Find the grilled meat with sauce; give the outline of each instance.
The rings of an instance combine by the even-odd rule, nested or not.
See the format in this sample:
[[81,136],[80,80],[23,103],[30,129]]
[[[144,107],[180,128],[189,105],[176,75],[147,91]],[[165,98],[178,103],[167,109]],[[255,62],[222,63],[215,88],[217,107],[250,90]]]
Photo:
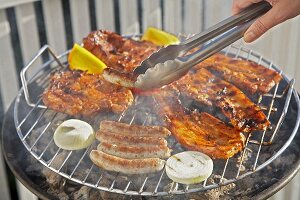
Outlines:
[[269,92],[275,84],[279,82],[282,78],[279,73],[271,69],[269,69],[263,66],[253,62],[239,59],[235,59],[225,55],[221,54],[216,54],[205,60],[195,67],[200,68],[205,67],[212,72],[224,80],[233,84],[245,92],[251,94],[257,93],[262,94]]
[[165,119],[168,128],[182,146],[183,146],[190,150],[194,150],[202,152],[213,158],[224,159],[230,158],[240,151],[241,151],[244,145],[245,138],[242,133],[236,129],[228,125],[207,113],[191,112],[193,113],[186,113],[178,98],[178,92],[173,88],[168,86],[162,89],[160,93],[154,93],[153,96],[156,103],[155,109],[157,113]]
[[116,113],[120,113],[127,109],[128,106],[132,104],[134,98],[130,90],[110,83],[103,79],[102,75],[94,75],[79,71],[67,71],[63,72],[58,72],[53,75],[51,79],[49,88],[45,90],[42,96],[42,100],[47,107],[56,111],[65,113],[74,116],[86,116],[94,114],[101,111],[111,111]]
[[214,106],[219,108],[225,116],[229,118],[231,122],[235,127],[244,132],[249,132],[253,130],[264,130],[269,127],[270,123],[260,107],[253,103],[243,92],[233,85],[217,77],[205,68],[199,68],[191,71],[185,76],[177,82],[173,83],[179,90],[182,95],[186,96],[195,100],[201,104],[207,106]]
[[99,30],[90,33],[87,37],[83,39],[83,47],[92,53],[106,64],[108,67],[124,73],[131,73],[135,68],[141,64],[141,62],[151,55],[153,52],[157,51],[159,47],[150,42],[144,41],[136,41],[132,39],[125,38],[113,32],[103,30]]

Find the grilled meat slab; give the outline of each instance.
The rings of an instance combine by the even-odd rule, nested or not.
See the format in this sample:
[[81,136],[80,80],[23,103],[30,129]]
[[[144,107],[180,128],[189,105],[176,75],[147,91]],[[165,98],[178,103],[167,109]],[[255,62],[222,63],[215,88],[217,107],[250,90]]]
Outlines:
[[44,91],[42,98],[43,102],[48,108],[74,116],[86,116],[94,114],[101,111],[112,111],[116,113],[120,113],[127,109],[128,106],[131,105],[134,99],[130,90],[110,83],[103,79],[102,75],[94,75],[79,71],[67,71],[63,72],[58,72],[53,75],[51,79],[49,88]]
[[196,68],[200,68],[205,67],[209,70],[214,73],[221,78],[233,84],[245,92],[251,94],[257,93],[262,94],[269,92],[275,84],[279,82],[282,78],[279,73],[271,69],[266,68],[263,66],[253,62],[239,59],[235,59],[225,55],[221,54],[216,54],[199,64]]
[[230,158],[240,151],[241,151],[244,145],[245,138],[239,131],[207,113],[201,113],[195,112],[188,114],[185,111],[178,98],[178,94],[176,90],[166,86],[160,93],[154,93],[154,99],[156,103],[155,109],[157,113],[166,119],[167,126],[171,132],[173,134],[180,144],[190,150],[194,150],[202,152],[213,158],[224,159]]
[[179,90],[182,95],[190,97],[200,103],[205,105],[218,107],[223,113],[226,117],[228,117],[233,125],[240,130],[245,132],[249,132],[253,130],[265,130],[270,124],[262,110],[247,97],[243,92],[233,85],[225,81],[220,79],[205,68],[201,68],[190,72],[180,80],[174,83]]
[[104,62],[108,67],[125,73],[132,72],[135,68],[141,64],[141,62],[151,55],[154,52],[158,50],[158,46],[157,46],[150,42],[144,41],[136,41],[131,39],[125,38],[113,32],[103,30],[99,30],[90,33],[87,37],[83,39],[83,45],[86,49],[92,53]]

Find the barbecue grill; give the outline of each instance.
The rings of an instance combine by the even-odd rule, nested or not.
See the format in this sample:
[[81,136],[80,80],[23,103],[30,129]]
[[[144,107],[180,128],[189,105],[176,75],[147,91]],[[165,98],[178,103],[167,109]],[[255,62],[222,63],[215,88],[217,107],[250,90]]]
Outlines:
[[[289,79],[269,61],[257,53],[239,45],[232,45],[221,51],[226,55],[236,58],[240,58],[253,61],[266,67],[276,70],[283,76],[283,80],[272,89],[270,93],[251,97],[265,112],[272,125],[270,130],[262,131],[257,131],[247,135],[246,144],[244,150],[232,158],[225,160],[214,160],[214,166],[213,175],[201,184],[186,185],[173,182],[167,177],[164,170],[155,174],[134,176],[128,176],[118,173],[108,172],[100,169],[91,162],[88,155],[91,150],[96,148],[98,142],[96,141],[87,149],[75,151],[68,151],[58,148],[53,141],[53,132],[60,123],[71,117],[64,114],[55,112],[48,109],[42,104],[40,96],[49,83],[50,73],[66,68],[67,64],[66,59],[69,52],[56,56],[48,46],[44,46],[35,57],[21,72],[22,88],[15,99],[13,111],[13,118],[18,139],[24,146],[28,154],[35,158],[39,164],[70,181],[98,190],[127,195],[154,196],[180,195],[199,192],[206,193],[213,189],[227,187],[228,190],[237,192],[241,187],[244,194],[246,189],[242,186],[244,182],[254,177],[258,178],[263,170],[279,170],[277,161],[290,145],[297,133],[300,121],[299,97],[294,88],[294,79]],[[137,96],[133,106],[119,115],[108,113],[101,113],[95,118],[81,118],[93,125],[96,131],[99,126],[99,120],[110,119],[131,124],[156,125],[162,122],[147,107],[147,102],[149,97]],[[51,55],[51,59],[43,65],[33,78],[27,80],[26,75],[35,60],[47,52]],[[168,142],[172,147],[174,154],[184,150],[175,139],[170,138]],[[293,173],[288,173],[290,179],[299,168],[299,159],[296,157]]]

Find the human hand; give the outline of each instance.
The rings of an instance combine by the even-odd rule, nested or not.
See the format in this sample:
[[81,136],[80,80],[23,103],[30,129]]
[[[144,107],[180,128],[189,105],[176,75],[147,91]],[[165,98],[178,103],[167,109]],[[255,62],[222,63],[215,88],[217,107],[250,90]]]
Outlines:
[[[295,17],[300,14],[300,0],[265,0],[268,2],[272,5],[272,7],[267,13],[260,17],[250,26],[246,32],[245,31],[244,38],[245,42],[251,42],[255,40],[265,33],[267,31],[273,27],[287,20]],[[237,14],[238,13],[245,8],[254,3],[257,3],[264,0],[233,0],[232,10],[233,14]]]

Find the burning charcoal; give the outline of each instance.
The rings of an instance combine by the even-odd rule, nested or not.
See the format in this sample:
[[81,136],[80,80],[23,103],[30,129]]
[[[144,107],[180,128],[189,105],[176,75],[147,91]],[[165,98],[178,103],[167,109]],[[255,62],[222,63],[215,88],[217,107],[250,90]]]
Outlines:
[[115,199],[122,200],[128,199],[128,196],[115,193],[106,192],[104,191],[100,191],[100,196],[101,198],[99,199],[103,200],[101,199],[106,200],[111,200]]
[[[57,196],[59,200],[69,200],[70,199],[68,195],[69,194],[67,194],[62,191],[58,192],[55,196]],[[52,191],[51,193],[53,193]]]
[[35,162],[33,163],[27,167],[25,171],[27,171],[25,172],[33,175],[34,175],[36,171],[37,172],[41,171],[44,167],[39,163]]
[[82,186],[78,191],[74,192],[73,197],[73,199],[81,200],[90,199],[89,196],[89,195],[91,188],[86,186]]
[[101,198],[100,194],[100,190],[99,190],[94,189],[90,190],[88,199],[91,200],[100,200]]
[[[47,182],[52,186],[56,188],[60,186],[62,178],[60,175],[52,171],[47,168],[43,168],[42,171],[42,172],[46,178]],[[52,167],[57,169],[61,164],[64,160],[66,154],[65,153],[64,151],[56,156],[56,159],[54,159],[51,165]]]
[[221,186],[218,188],[213,189],[209,190],[203,194],[208,198],[206,199],[215,199],[213,200],[220,199],[231,199],[228,197],[223,198],[225,197],[223,196],[229,192],[227,191],[233,190],[231,189],[235,188],[235,184],[233,183],[223,186]]
[[42,172],[45,177],[46,177],[46,181],[49,183],[50,187],[58,188],[60,184],[61,180],[62,177],[58,174],[54,172],[47,168],[43,168]]

